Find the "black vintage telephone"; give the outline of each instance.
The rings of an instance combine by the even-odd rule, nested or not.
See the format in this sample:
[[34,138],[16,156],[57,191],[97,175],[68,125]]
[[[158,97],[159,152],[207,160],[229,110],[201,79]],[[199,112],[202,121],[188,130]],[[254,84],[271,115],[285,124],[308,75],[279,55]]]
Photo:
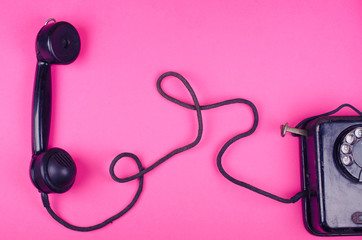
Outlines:
[[[312,118],[306,119],[298,125],[303,128],[308,132],[308,136],[302,137],[300,142],[301,150],[301,155],[302,183],[304,191],[308,192],[307,196],[303,200],[303,209],[305,226],[312,233],[316,235],[328,235],[332,236],[347,235],[362,235],[362,152],[362,113],[351,105],[345,104],[334,111]],[[333,114],[343,107],[349,107],[358,113],[359,117],[345,116],[328,116]]]
[[[303,198],[305,225],[310,232],[317,235],[362,235],[362,174],[362,113],[350,105],[345,104],[333,111],[303,120],[296,128],[282,127],[282,135],[289,131],[299,135],[301,142],[302,170],[302,191],[288,199],[277,196],[234,178],[225,171],[222,164],[223,155],[230,145],[242,138],[249,136],[256,130],[259,121],[257,109],[253,103],[245,99],[238,98],[207,105],[200,105],[194,91],[188,81],[178,73],[172,72],[166,72],[159,77],[156,84],[159,92],[166,99],[196,112],[198,123],[198,133],[194,141],[170,152],[150,166],[145,169],[137,156],[131,153],[122,153],[115,157],[110,166],[110,175],[116,181],[121,183],[138,179],[139,183],[138,189],[132,201],[120,212],[98,224],[88,227],[79,227],[65,221],[52,210],[48,197],[48,193],[63,193],[70,189],[76,179],[76,164],[67,152],[59,148],[48,149],[48,145],[51,117],[51,79],[50,64],[71,64],[77,57],[80,50],[80,38],[75,28],[67,22],[56,22],[51,18],[40,31],[37,36],[36,49],[38,63],[35,80],[33,106],[33,153],[30,171],[32,182],[41,193],[43,204],[51,216],[61,224],[70,229],[78,231],[92,231],[103,227],[119,218],[131,209],[139,198],[143,188],[143,176],[173,156],[196,146],[201,139],[203,131],[202,111],[219,107],[230,104],[245,104],[251,108],[254,119],[252,127],[247,131],[236,135],[223,145],[217,156],[217,166],[222,175],[230,181],[238,185],[283,203],[293,203]],[[187,89],[193,100],[193,104],[186,103],[172,97],[165,93],[160,85],[166,77],[174,77],[181,81]],[[124,178],[117,177],[114,171],[115,164],[123,157],[131,157],[136,163],[139,170],[137,174]],[[344,107],[350,107],[358,113],[359,117],[329,117]]]

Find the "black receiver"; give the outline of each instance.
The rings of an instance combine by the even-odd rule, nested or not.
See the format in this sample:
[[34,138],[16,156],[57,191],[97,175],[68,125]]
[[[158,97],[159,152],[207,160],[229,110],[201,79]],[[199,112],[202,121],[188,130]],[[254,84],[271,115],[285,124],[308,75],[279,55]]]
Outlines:
[[76,174],[76,166],[70,155],[64,150],[57,148],[48,149],[48,142],[50,129],[51,115],[52,90],[51,87],[51,73],[50,64],[70,64],[76,59],[80,51],[80,39],[77,30],[70,24],[66,22],[58,22],[51,23],[47,22],[45,26],[40,31],[37,36],[36,45],[37,62],[33,101],[33,127],[32,136],[33,154],[31,168],[31,178],[34,184],[41,192],[48,193],[54,192],[57,193],[62,193],[70,189],[75,180]]

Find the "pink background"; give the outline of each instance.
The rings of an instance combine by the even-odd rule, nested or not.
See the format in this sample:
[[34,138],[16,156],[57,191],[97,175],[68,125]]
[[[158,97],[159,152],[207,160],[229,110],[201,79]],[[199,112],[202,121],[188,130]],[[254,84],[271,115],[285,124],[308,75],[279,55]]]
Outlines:
[[[276,202],[230,183],[216,169],[216,156],[223,143],[238,132],[248,129],[252,124],[251,111],[246,106],[230,106],[204,113],[205,132],[198,146],[173,158],[145,176],[144,191],[134,208],[123,217],[103,229],[88,233],[73,232],[56,223],[48,214],[42,205],[40,196],[30,181],[28,174],[31,155],[31,105],[36,61],[34,45],[36,35],[46,20],[51,17],[72,23],[79,32],[82,43],[81,54],[72,65],[53,67],[53,117],[50,145],[66,149],[74,158],[78,167],[77,180],[72,189],[64,195],[50,195],[52,207],[66,220],[77,225],[85,226],[98,223],[123,208],[131,199],[138,183],[117,184],[108,175],[109,162],[120,152],[126,151],[138,154],[144,166],[148,166],[173,149],[191,142],[196,135],[197,127],[195,113],[168,102],[158,94],[155,84],[157,77],[165,71],[177,71],[188,79],[198,95],[201,105],[236,97],[246,98],[254,102],[260,112],[260,124],[255,134],[235,144],[224,156],[224,166],[233,176],[284,197],[290,197],[300,190],[299,146],[297,137],[280,138],[279,125],[288,121],[292,126],[307,117],[328,111],[346,102],[362,109],[361,94],[362,80],[362,1],[215,1],[91,1],[2,1],[0,6],[1,79],[0,84],[1,137],[0,144],[0,178],[2,194],[0,199],[1,239],[277,239],[319,239],[306,231],[303,225],[301,203],[287,205]],[[164,85],[167,92],[188,102],[190,98],[182,85],[170,78]],[[117,167],[118,176],[127,176],[135,171],[134,163],[124,160]],[[354,114],[345,109],[343,114]]]

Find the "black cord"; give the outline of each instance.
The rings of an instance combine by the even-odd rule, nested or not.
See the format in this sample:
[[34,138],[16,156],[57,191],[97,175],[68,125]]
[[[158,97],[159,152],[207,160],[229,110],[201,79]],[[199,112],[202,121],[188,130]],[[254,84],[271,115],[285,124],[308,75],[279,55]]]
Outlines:
[[[166,72],[159,77],[157,81],[157,90],[163,97],[172,102],[183,107],[196,111],[198,126],[198,132],[194,141],[182,147],[175,149],[157,161],[147,168],[143,168],[141,162],[137,156],[131,153],[123,153],[114,158],[110,166],[109,172],[113,180],[122,183],[128,182],[139,178],[139,187],[132,201],[122,211],[99,224],[88,227],[79,227],[71,224],[65,221],[56,214],[51,208],[48,197],[46,193],[41,194],[44,207],[55,220],[67,228],[78,231],[91,231],[101,228],[124,215],[128,211],[132,208],[139,198],[143,187],[143,176],[160,165],[161,164],[175,155],[185,151],[194,147],[200,142],[203,131],[203,124],[201,111],[212,109],[223,106],[237,103],[241,104],[245,104],[252,109],[254,120],[251,129],[235,136],[225,143],[221,149],[217,157],[217,167],[223,176],[232,182],[238,185],[249,189],[255,192],[275,200],[285,203],[293,203],[297,201],[301,198],[306,195],[306,192],[300,192],[289,199],[282,198],[262,190],[251,185],[231,177],[224,169],[221,162],[223,155],[230,145],[242,138],[249,136],[256,130],[259,119],[257,110],[254,104],[248,100],[239,98],[224,101],[208,105],[200,106],[196,94],[187,80],[181,75],[175,72]],[[176,99],[165,93],[161,86],[162,81],[169,76],[173,76],[182,82],[187,89],[191,96],[193,101],[193,105]],[[137,174],[124,178],[117,177],[114,172],[114,168],[117,162],[124,157],[131,157],[137,164],[139,171]]]

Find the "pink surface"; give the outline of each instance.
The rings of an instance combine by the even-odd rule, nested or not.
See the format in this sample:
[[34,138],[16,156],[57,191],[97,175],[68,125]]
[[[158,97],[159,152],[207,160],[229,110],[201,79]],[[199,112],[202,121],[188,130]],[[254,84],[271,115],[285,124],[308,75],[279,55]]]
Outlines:
[[[117,184],[108,175],[109,162],[120,152],[127,151],[137,154],[145,166],[149,166],[169,151],[192,141],[196,135],[197,126],[194,112],[179,107],[163,99],[157,92],[155,84],[157,77],[164,72],[172,70],[181,73],[190,81],[202,104],[238,97],[247,98],[257,105],[260,115],[260,124],[255,134],[235,144],[225,155],[224,165],[232,175],[264,189],[285,197],[290,197],[300,190],[299,147],[297,138],[280,138],[279,125],[287,121],[293,125],[307,117],[328,111],[347,101],[362,110],[361,95],[362,79],[362,1],[354,1],[103,1],[33,1],[2,1],[0,9],[1,78],[0,85],[1,136],[0,145],[0,181],[3,194],[0,199],[1,239],[318,239],[305,230],[302,219],[301,203],[287,205],[276,202],[230,183],[217,171],[216,155],[224,142],[237,133],[251,127],[252,120],[248,107],[230,106],[204,113],[205,128],[203,138],[198,146],[173,158],[145,176],[144,191],[134,208],[123,217],[103,229],[88,233],[81,233],[68,230],[54,221],[42,206],[40,196],[30,181],[28,174],[31,155],[31,106],[36,60],[34,46],[36,34],[47,19],[51,17],[72,23],[80,33],[82,48],[79,58],[70,66],[56,66],[52,68],[54,103],[50,145],[65,148],[77,162],[78,172],[76,183],[70,191],[62,195],[50,195],[51,202],[56,212],[69,222],[83,226],[98,223],[123,208],[131,199],[138,183]],[[164,85],[167,93],[189,101],[189,96],[182,85],[168,78]],[[132,162],[123,161],[117,167],[118,176],[127,176],[136,170]],[[352,114],[348,109],[343,114]]]

